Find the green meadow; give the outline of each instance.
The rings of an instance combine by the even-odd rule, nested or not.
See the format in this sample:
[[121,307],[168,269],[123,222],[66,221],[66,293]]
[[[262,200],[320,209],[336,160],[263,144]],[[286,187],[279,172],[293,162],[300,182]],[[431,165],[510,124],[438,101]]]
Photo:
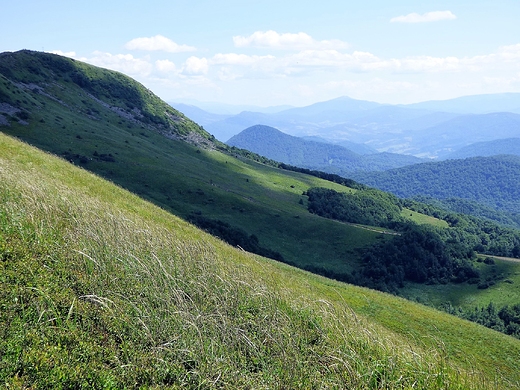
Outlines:
[[400,298],[336,282],[231,247],[139,197],[66,162],[2,135],[0,139],[0,233],[0,282],[1,360],[0,375],[7,387],[60,388],[190,387],[211,388],[364,388],[517,388],[520,380],[516,365],[520,350],[520,341],[477,325]]

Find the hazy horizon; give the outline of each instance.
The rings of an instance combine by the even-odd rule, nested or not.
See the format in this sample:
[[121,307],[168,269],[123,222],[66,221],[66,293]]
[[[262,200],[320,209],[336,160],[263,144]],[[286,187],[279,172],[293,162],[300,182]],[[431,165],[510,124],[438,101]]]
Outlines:
[[281,3],[267,0],[259,4],[226,0],[219,2],[152,1],[132,4],[119,0],[110,2],[96,0],[78,4],[59,1],[39,2],[35,0],[5,4],[5,14],[21,16],[5,19],[0,27],[4,39],[0,43],[0,52],[26,49],[58,53],[99,66],[120,71],[136,79],[167,101],[186,99],[263,107],[286,105],[300,107],[343,96],[386,104],[407,104],[435,100],[444,100],[469,95],[520,92],[520,26],[517,22],[520,12],[520,3],[510,0],[490,3],[482,0],[471,2],[438,1],[433,5],[404,0],[389,2],[374,0],[355,4],[329,0],[305,5],[293,0]]

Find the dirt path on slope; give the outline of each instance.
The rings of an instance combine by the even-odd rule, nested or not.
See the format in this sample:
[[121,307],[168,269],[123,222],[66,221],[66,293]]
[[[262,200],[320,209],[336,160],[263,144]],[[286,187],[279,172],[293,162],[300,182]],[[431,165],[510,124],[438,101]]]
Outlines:
[[520,262],[520,259],[518,258],[514,258],[498,256],[493,255],[477,254],[477,256],[485,258],[486,257],[487,257],[500,260],[512,262]]

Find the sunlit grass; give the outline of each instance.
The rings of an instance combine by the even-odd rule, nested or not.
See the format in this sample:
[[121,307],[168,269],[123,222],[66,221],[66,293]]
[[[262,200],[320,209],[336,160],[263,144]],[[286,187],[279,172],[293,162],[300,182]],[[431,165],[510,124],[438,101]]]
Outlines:
[[506,305],[516,305],[520,300],[520,263],[495,259],[493,264],[475,263],[480,271],[482,283],[491,282],[487,288],[479,288],[479,284],[471,284],[421,285],[410,284],[403,289],[403,295],[411,299],[417,300],[435,306],[439,306],[444,303],[449,302],[454,306],[459,306],[465,309],[472,309],[475,307],[484,307],[492,302],[499,307]]
[[401,213],[403,217],[421,225],[426,224],[438,227],[445,228],[450,227],[446,221],[430,216],[413,211],[409,209],[404,208]]
[[520,341],[389,295],[338,283],[234,249],[149,203],[86,172],[0,134],[0,350],[2,354],[0,377],[7,386],[45,388],[132,388],[141,387],[180,388],[409,388],[432,389],[461,388],[515,388],[520,378],[516,368]]

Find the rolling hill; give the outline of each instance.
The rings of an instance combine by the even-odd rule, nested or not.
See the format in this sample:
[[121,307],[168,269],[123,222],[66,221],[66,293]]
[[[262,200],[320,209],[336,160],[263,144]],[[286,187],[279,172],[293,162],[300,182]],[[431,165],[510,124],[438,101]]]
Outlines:
[[482,142],[478,142],[459,149],[443,157],[446,159],[460,159],[479,156],[486,157],[497,155],[509,154],[510,155],[520,155],[520,138],[508,138],[504,139],[500,139],[492,141]]
[[[447,222],[403,207],[394,198],[340,177],[286,167],[246,151],[222,144],[206,131],[139,84],[124,75],[51,54],[23,51],[0,54],[1,131],[0,146],[0,303],[0,350],[4,351],[0,375],[10,387],[120,388],[125,387],[308,387],[317,383],[332,387],[363,388],[441,387],[452,386],[468,388],[516,387],[520,381],[511,356],[518,356],[518,341],[476,325],[394,297],[328,280],[243,251],[250,248],[288,263],[330,274],[352,276],[369,248],[384,248],[424,231],[437,250],[445,248],[430,225],[449,233]],[[392,204],[394,222],[422,221],[425,227],[412,227],[411,234],[394,232],[383,227],[341,222],[308,212],[308,190],[317,188],[372,204],[373,210],[385,213],[384,204]],[[231,247],[186,223],[187,219],[233,243]],[[41,153],[18,140],[22,140],[63,158]],[[481,346],[475,346],[474,339],[484,340]],[[376,260],[376,249],[369,254]]]
[[520,378],[516,365],[520,349],[519,340],[421,305],[381,293],[328,280],[231,247],[131,193],[60,159],[35,149],[15,139],[0,134],[0,340],[2,385],[18,388],[178,388],[182,387],[261,388],[307,388],[315,386],[343,388],[466,388],[470,389],[519,388]]
[[516,93],[500,93],[498,94],[488,94],[469,96],[465,96],[447,100],[429,101],[405,105],[404,107],[419,109],[423,109],[435,111],[450,112],[464,114],[483,114],[495,112],[507,112],[520,113],[520,94]]
[[384,170],[419,163],[424,161],[416,157],[386,153],[358,154],[338,144],[324,143],[300,138],[289,135],[269,126],[257,125],[246,129],[228,140],[227,144],[252,151],[273,160],[301,167],[346,175],[351,172],[360,171],[373,171]]
[[382,172],[370,172],[351,175],[353,178],[363,183],[392,193],[400,197],[411,197],[421,195],[438,199],[457,198],[471,200],[502,210],[513,212],[518,212],[520,205],[520,156],[503,156],[481,157],[425,163]]

